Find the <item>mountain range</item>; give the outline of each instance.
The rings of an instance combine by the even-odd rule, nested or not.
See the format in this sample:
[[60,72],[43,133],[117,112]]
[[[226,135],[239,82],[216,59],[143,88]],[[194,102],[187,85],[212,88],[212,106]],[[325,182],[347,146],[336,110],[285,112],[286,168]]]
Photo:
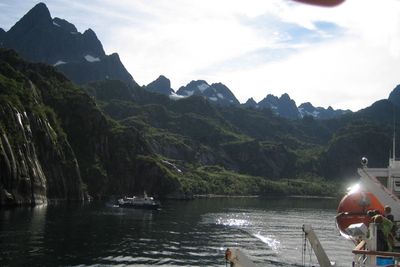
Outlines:
[[[54,66],[77,84],[83,84],[93,81],[109,79],[121,80],[131,86],[139,86],[122,64],[117,53],[106,55],[102,45],[93,30],[89,29],[82,33],[78,32],[75,26],[68,21],[56,17],[52,18],[48,9],[44,3],[39,3],[24,16],[8,31],[0,30],[0,47],[14,49],[27,60],[34,62],[42,62]],[[161,76],[144,88],[150,91],[168,95],[173,99],[178,99],[195,95],[204,97],[216,105],[241,105],[228,87],[221,83],[216,83],[209,85],[206,81],[200,80],[192,81],[188,84],[179,88],[176,93],[171,87],[170,82],[167,77]],[[283,94],[280,98],[270,95],[256,104],[250,102],[243,105],[253,108],[268,108],[278,115],[290,119],[297,119],[306,116],[312,116],[319,119],[333,118],[349,112],[349,110],[333,110],[330,106],[327,110],[321,107],[316,108],[306,103],[297,107],[287,94]]]
[[318,107],[314,107],[310,102],[304,103],[297,107],[295,101],[291,99],[289,95],[285,93],[279,98],[270,94],[258,103],[252,98],[248,99],[245,104],[240,104],[236,97],[228,87],[221,83],[216,83],[209,85],[205,80],[198,80],[192,81],[185,86],[179,88],[176,93],[171,87],[171,83],[169,79],[162,75],[160,77],[146,86],[145,89],[149,91],[167,95],[172,99],[177,100],[195,95],[203,97],[212,103],[223,106],[233,105],[256,109],[270,109],[276,115],[289,119],[298,119],[309,116],[319,119],[326,119],[338,117],[351,112],[350,110],[335,110],[331,107],[326,108]]
[[258,103],[252,99],[241,105],[228,87],[221,83],[210,84],[203,80],[192,81],[175,92],[168,78],[161,76],[146,86],[140,87],[120,62],[117,54],[106,55],[94,32],[89,29],[82,34],[77,31],[74,25],[62,19],[52,18],[46,6],[40,2],[8,31],[0,30],[0,101],[0,205],[37,204],[53,199],[78,200],[128,194],[148,193],[161,198],[189,198],[194,194],[255,194],[259,195],[286,194],[332,195],[337,193],[339,182],[354,176],[361,157],[366,156],[374,166],[385,166],[390,148],[394,113],[400,112],[400,86],[396,87],[389,97],[357,112],[319,108],[305,102],[299,106],[286,93],[279,97],[268,95]]

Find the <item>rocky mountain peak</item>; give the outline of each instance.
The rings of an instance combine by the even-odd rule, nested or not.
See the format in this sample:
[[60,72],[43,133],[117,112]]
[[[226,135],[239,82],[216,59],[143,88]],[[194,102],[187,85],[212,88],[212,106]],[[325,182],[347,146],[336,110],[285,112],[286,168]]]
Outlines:
[[258,106],[257,102],[252,98],[252,97],[248,99],[243,105],[244,107],[253,108],[257,108]]
[[302,103],[299,107],[299,109],[304,109],[306,111],[311,112],[316,108],[309,102],[304,102],[306,103]]
[[400,85],[397,85],[392,91],[389,96],[388,100],[392,103],[397,106],[400,106]]
[[190,83],[185,86],[180,87],[178,91],[177,90],[177,94],[185,96],[199,95],[201,96],[204,91],[211,86],[205,81],[203,80],[192,80]]
[[210,100],[219,104],[220,105],[226,105],[224,106],[231,105],[238,105],[240,104],[233,93],[232,92],[227,86],[222,83],[218,82],[220,83],[215,83],[211,84],[211,86],[204,91],[204,95]]
[[261,108],[267,108],[271,109],[274,113],[283,117],[291,119],[296,119],[300,117],[300,115],[296,105],[295,101],[291,99],[287,93],[283,94],[282,94],[280,98],[271,94],[268,94],[267,97],[262,100],[257,104]]
[[295,102],[295,101],[290,98],[288,94],[285,93],[280,97],[279,101],[278,109],[281,116],[291,119],[296,119],[300,117],[300,114]]
[[253,98],[252,96],[251,98],[249,98],[246,102],[246,103],[251,104],[257,104],[257,103]]
[[94,31],[90,28],[86,30],[85,30],[83,34],[85,36],[87,37],[85,38],[91,38],[95,39],[93,38],[97,39],[97,37]]
[[219,82],[220,83],[215,83],[211,84],[211,86],[210,87],[215,89],[216,92],[219,93],[223,94],[227,96],[229,96],[227,95],[233,96],[233,94],[229,88],[225,85],[224,84]]
[[276,103],[278,103],[279,99],[278,97],[271,94],[268,94],[266,98],[265,99],[265,100],[270,101]]
[[215,88],[219,91],[225,91],[225,93],[228,89],[230,91],[228,87],[222,83],[220,82],[216,83],[211,84],[211,86]]
[[156,82],[168,87],[172,86],[171,85],[171,83],[169,79],[163,75],[161,75],[153,82]]
[[162,75],[160,75],[157,79],[147,85],[146,88],[148,91],[169,95],[172,93],[174,93],[174,91],[171,87],[171,83],[169,79]]
[[197,89],[201,91],[201,92],[205,90],[211,86],[204,80],[194,80],[190,82],[187,86],[188,87],[197,87]]
[[279,98],[271,94],[268,94],[265,98],[261,100],[258,104],[260,108],[265,108],[276,109],[278,105],[279,99]]
[[92,53],[93,55],[91,56],[101,57],[105,56],[105,52],[101,43],[93,30],[89,28],[83,34],[83,42],[85,47],[89,49],[88,53]]
[[307,102],[302,104],[298,107],[298,111],[300,112],[300,116],[303,117],[310,116],[319,119],[328,119],[338,117],[345,114],[346,114],[352,111],[346,110],[335,110],[330,106],[326,109],[322,107],[314,107],[311,103]]
[[319,119],[328,119],[337,117],[352,112],[349,110],[334,110],[331,106],[326,109],[322,107],[314,107],[310,102],[306,102],[297,107],[295,102],[286,92],[279,97],[269,94],[262,100],[257,104],[252,98],[247,101],[243,106],[247,107],[260,108],[260,109],[267,108],[272,110],[272,112],[279,116],[291,119],[296,119],[305,117],[310,116]]
[[9,32],[19,32],[21,31],[26,33],[28,31],[32,28],[37,27],[44,27],[48,26],[52,24],[52,19],[49,11],[47,7],[44,3],[38,3],[11,28]]
[[292,100],[288,94],[286,93],[285,93],[281,95],[280,100],[287,101],[291,101]]
[[214,83],[210,85],[204,80],[196,80],[191,82],[185,86],[180,87],[176,94],[187,97],[194,95],[201,96],[207,99],[213,103],[223,106],[235,105],[239,105],[239,102],[229,88],[225,85],[221,83]]

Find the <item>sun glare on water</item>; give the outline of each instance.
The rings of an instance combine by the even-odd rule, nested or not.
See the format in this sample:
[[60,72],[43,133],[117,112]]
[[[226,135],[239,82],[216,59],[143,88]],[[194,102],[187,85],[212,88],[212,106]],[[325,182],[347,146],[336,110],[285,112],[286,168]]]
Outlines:
[[229,226],[237,226],[235,227],[247,226],[250,224],[248,220],[244,219],[232,218],[218,218],[216,224],[220,225]]

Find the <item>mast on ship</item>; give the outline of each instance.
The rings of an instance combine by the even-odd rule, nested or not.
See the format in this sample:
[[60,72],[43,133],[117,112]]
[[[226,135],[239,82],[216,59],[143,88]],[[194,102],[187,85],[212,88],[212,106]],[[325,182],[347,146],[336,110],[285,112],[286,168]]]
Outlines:
[[392,158],[389,159],[389,166],[392,167],[396,167],[400,166],[400,165],[396,164],[396,124],[395,113],[393,116],[393,129],[392,146]]
[[395,152],[396,136],[396,130],[395,117],[393,120],[393,129],[392,146],[392,158],[390,159],[389,166],[393,165],[390,163],[394,163],[395,159],[396,161]]

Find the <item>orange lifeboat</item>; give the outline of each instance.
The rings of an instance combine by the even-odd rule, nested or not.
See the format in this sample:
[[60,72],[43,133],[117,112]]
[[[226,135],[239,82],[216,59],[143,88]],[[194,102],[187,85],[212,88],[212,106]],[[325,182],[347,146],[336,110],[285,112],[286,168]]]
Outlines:
[[379,201],[372,193],[363,191],[355,191],[357,192],[350,193],[343,197],[343,198],[339,204],[337,212],[336,221],[337,228],[340,230],[340,234],[348,238],[345,229],[352,224],[363,223],[367,226],[369,225],[370,219],[367,215],[367,211],[371,210],[375,210],[381,214],[384,214],[384,207]]

